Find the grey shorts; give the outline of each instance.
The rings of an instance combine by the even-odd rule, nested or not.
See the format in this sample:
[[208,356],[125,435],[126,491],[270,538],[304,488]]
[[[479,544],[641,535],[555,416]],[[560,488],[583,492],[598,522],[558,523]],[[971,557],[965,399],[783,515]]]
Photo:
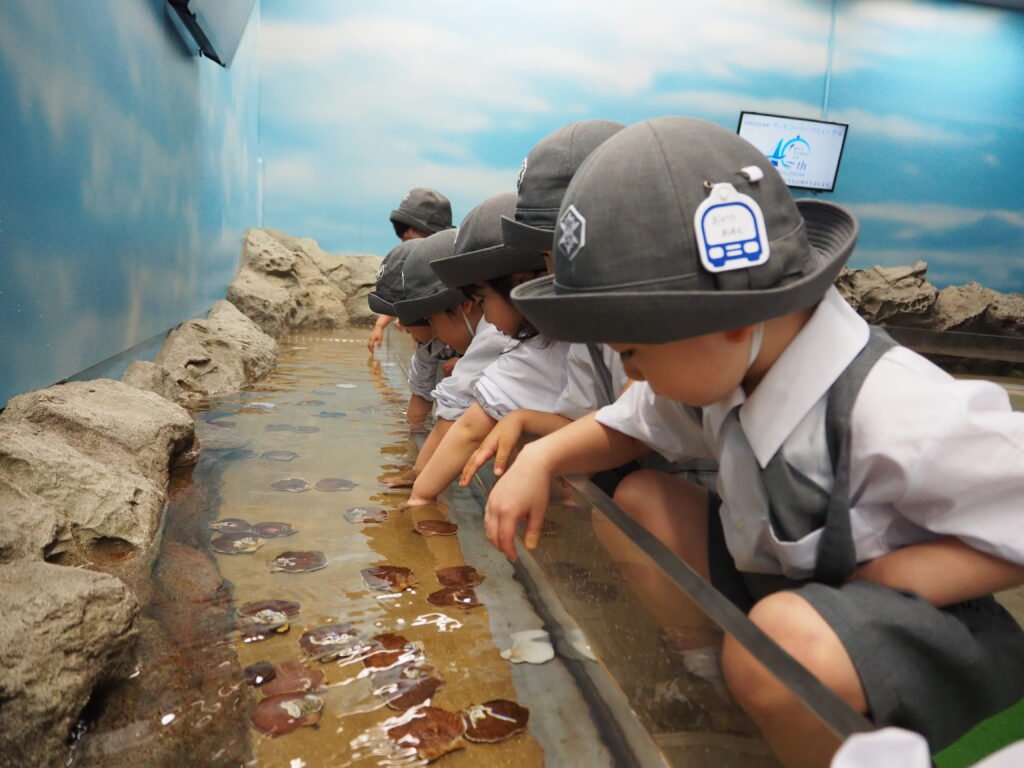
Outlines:
[[990,595],[939,609],[912,592],[899,591],[866,582],[852,581],[835,588],[821,583],[772,581],[768,587],[762,579],[738,572],[726,547],[715,494],[709,512],[709,567],[712,584],[746,612],[761,595],[788,588],[807,600],[837,634],[851,658],[861,680],[870,709],[869,716],[879,726],[899,726],[925,735],[933,754],[952,743],[978,723],[1005,710],[1024,699],[1024,632],[1009,613]]

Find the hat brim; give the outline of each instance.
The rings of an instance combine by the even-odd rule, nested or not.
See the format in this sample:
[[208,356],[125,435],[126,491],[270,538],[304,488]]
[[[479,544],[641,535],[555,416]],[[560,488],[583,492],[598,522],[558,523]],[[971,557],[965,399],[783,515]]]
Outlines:
[[556,288],[553,277],[543,277],[516,287],[511,296],[515,305],[542,334],[558,340],[582,343],[662,343],[742,327],[810,307],[820,300],[833,283],[852,252],[859,229],[856,220],[840,206],[814,200],[798,200],[797,204],[803,217],[810,246],[819,256],[819,267],[815,272],[780,287],[763,290],[714,291],[656,290],[568,291]]
[[503,246],[539,251],[552,251],[554,231],[528,225],[506,216],[501,216],[501,223]]
[[383,299],[375,293],[368,293],[367,299],[370,310],[376,313],[391,316],[396,316],[393,304]]
[[430,261],[431,268],[444,284],[450,288],[459,288],[484,282],[488,280],[521,272],[534,272],[546,269],[543,256],[539,251],[497,245],[489,248],[468,252]]
[[410,215],[404,211],[396,209],[392,211],[389,218],[392,223],[401,223],[427,233],[433,234],[448,228],[446,227],[437,227]]
[[418,298],[406,299],[393,303],[394,311],[400,322],[404,325],[412,325],[424,319],[433,314],[454,308],[467,299],[466,295],[460,290],[450,288],[441,292]]

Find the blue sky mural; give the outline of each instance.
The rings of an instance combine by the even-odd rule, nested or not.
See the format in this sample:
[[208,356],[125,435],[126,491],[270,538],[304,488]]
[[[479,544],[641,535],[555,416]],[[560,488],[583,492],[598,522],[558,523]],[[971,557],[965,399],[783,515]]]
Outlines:
[[386,253],[395,242],[386,216],[411,186],[435,186],[451,197],[457,219],[487,195],[513,188],[521,159],[540,137],[568,122],[595,116],[630,123],[662,114],[692,114],[734,129],[741,109],[821,118],[828,78],[827,119],[851,123],[836,191],[823,197],[852,206],[862,221],[862,237],[853,265],[928,263],[930,276],[939,285],[977,280],[1004,291],[1024,291],[1024,186],[1017,180],[1024,140],[1024,14],[955,2],[839,0],[836,4],[834,47],[830,56],[831,3],[820,0],[721,0],[713,4],[692,0],[517,2],[514,6],[437,0],[364,4],[314,0],[263,0],[261,150],[265,160],[265,224],[318,239],[326,249]]
[[0,405],[16,391],[47,385],[97,363],[205,311],[220,298],[237,267],[243,231],[258,218],[258,12],[231,70],[191,57],[167,20],[164,0],[92,0],[88,3],[12,0],[0,12],[0,130],[4,155],[0,184],[0,356]]

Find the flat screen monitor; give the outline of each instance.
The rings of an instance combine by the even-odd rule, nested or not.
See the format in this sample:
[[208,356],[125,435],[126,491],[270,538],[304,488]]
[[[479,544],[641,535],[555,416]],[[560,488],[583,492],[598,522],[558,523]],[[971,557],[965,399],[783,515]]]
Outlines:
[[763,152],[791,188],[830,192],[835,188],[837,174],[848,128],[847,124],[743,111],[739,118],[738,134]]

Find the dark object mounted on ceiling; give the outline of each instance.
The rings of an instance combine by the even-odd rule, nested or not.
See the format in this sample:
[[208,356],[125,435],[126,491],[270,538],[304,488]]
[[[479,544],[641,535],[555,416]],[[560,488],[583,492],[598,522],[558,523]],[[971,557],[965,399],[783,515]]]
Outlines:
[[201,54],[224,67],[229,67],[238,48],[256,0],[167,0],[167,13],[183,41],[193,55]]

